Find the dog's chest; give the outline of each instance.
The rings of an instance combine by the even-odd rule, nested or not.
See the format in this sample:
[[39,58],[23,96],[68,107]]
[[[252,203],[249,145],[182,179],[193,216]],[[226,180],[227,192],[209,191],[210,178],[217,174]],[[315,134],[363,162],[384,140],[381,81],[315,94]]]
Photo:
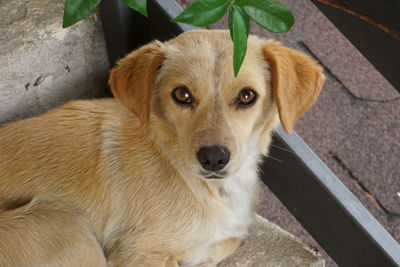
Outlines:
[[210,243],[212,243],[232,237],[244,237],[247,233],[248,227],[252,220],[254,209],[254,193],[258,185],[258,178],[256,172],[252,171],[247,173],[246,176],[240,176],[240,172],[236,177],[231,177],[223,181],[219,188],[220,202],[215,211],[218,215],[216,219],[210,223],[212,228],[210,235],[211,238]]
[[257,179],[254,175],[254,177],[248,177],[245,181],[241,180],[235,181],[226,181],[219,189],[220,196],[224,204],[233,212],[233,216],[242,221],[246,220],[252,212],[253,198],[253,192],[257,183]]

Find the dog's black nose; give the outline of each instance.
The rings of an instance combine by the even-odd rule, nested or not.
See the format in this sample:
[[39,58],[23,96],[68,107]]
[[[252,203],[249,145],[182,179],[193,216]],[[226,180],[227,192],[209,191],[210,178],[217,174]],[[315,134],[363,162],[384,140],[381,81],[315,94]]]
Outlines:
[[212,146],[207,146],[201,147],[197,153],[197,156],[198,160],[204,169],[210,171],[217,171],[222,169],[226,166],[230,159],[230,152],[227,148],[223,146],[214,145]]

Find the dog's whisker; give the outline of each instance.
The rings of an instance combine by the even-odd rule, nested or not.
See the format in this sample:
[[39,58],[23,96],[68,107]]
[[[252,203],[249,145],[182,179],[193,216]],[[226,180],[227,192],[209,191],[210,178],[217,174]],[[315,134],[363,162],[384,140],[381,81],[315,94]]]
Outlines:
[[271,156],[267,155],[267,158],[270,158],[275,160],[281,163],[285,162],[284,161]]
[[273,144],[269,145],[280,149],[291,153],[295,153],[292,151],[279,146]]

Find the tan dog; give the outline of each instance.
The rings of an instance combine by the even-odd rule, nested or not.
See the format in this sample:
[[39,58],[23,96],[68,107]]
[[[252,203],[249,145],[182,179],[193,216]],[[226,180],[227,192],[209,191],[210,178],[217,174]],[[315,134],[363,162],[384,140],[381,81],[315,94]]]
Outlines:
[[306,55],[284,47],[278,42],[266,41],[250,35],[247,56],[237,77],[233,77],[232,58],[232,43],[228,31],[206,31],[199,30],[185,33],[166,43],[153,42],[138,49],[122,59],[111,73],[110,83],[113,93],[119,101],[111,99],[72,102],[38,117],[20,121],[0,127],[0,266],[179,266],[214,266],[237,248],[245,236],[253,215],[258,185],[257,164],[262,154],[266,154],[271,140],[271,132],[279,120],[287,132],[291,131],[297,118],[313,104],[323,83],[322,68]]

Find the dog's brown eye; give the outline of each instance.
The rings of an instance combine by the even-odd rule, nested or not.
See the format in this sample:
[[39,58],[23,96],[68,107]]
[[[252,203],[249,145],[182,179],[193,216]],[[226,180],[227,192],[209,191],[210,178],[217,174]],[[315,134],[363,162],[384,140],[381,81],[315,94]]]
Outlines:
[[193,98],[188,88],[186,87],[178,87],[173,90],[172,94],[171,94],[176,103],[183,105],[191,105],[193,101]]
[[239,93],[236,102],[236,104],[238,108],[243,108],[248,107],[254,104],[257,99],[258,95],[256,92],[248,88],[243,88]]

